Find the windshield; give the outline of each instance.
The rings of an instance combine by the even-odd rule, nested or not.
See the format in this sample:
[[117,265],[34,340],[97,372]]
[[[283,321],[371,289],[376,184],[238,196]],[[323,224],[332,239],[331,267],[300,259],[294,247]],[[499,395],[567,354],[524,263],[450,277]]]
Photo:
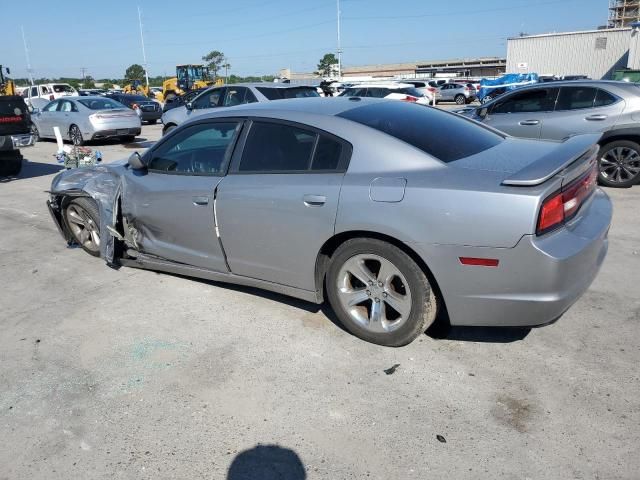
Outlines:
[[85,99],[79,100],[79,103],[92,110],[98,110],[119,109],[126,108],[123,104],[107,98],[102,99]]
[[59,93],[75,93],[75,91],[70,85],[62,84],[54,84],[53,87],[54,92]]

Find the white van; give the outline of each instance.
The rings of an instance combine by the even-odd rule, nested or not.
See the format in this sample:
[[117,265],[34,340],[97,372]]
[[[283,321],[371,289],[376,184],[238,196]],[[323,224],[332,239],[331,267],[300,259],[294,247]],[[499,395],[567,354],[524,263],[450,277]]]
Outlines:
[[40,84],[26,88],[22,93],[26,103],[35,108],[41,108],[49,102],[64,96],[76,96],[80,94],[71,86],[65,83],[49,83],[47,84]]

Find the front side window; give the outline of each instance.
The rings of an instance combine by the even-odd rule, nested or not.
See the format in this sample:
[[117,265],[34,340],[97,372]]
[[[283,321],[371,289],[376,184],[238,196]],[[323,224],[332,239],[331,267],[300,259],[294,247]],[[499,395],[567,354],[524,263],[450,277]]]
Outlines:
[[78,111],[77,106],[72,103],[74,102],[68,101],[62,101],[61,104],[60,111],[65,112],[76,112]]
[[214,108],[218,106],[220,101],[220,98],[224,90],[220,88],[218,89],[210,90],[205,92],[196,98],[193,102],[193,109],[203,109]]
[[31,95],[32,97],[36,97],[38,96],[38,92],[37,87],[31,87]]
[[538,89],[533,89],[522,92],[518,92],[511,95],[496,103],[492,109],[491,114],[510,113],[517,113],[538,112],[553,111],[558,92],[558,88],[542,88]]
[[246,99],[246,94],[248,89],[244,87],[228,87],[226,94],[224,99],[223,106],[227,107],[240,105],[246,103],[248,103]]
[[225,122],[200,124],[191,126],[172,136],[152,152],[152,158],[148,165],[149,171],[164,173],[200,175],[222,175],[226,166],[230,152],[238,132],[240,129],[239,122]]
[[597,93],[597,89],[590,87],[561,87],[556,106],[556,111],[573,110],[589,108],[593,107],[595,99]]
[[43,109],[44,112],[53,112],[57,110],[60,102],[58,101],[53,101],[46,105]]
[[386,88],[368,88],[366,94],[367,97],[376,98],[384,98],[393,92],[390,89]]
[[348,97],[362,97],[366,96],[367,92],[367,88],[347,88],[341,95],[341,96]]

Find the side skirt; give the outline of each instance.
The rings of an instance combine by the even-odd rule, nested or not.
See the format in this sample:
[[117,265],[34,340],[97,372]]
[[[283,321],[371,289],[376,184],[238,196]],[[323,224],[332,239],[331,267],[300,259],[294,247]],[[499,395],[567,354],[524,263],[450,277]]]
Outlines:
[[137,258],[123,258],[119,259],[120,265],[134,268],[138,268],[177,274],[215,281],[259,288],[265,290],[289,296],[317,304],[323,303],[318,292],[309,291],[262,280],[237,275],[230,273],[223,273],[205,269],[185,264],[177,263],[171,261],[136,253]]

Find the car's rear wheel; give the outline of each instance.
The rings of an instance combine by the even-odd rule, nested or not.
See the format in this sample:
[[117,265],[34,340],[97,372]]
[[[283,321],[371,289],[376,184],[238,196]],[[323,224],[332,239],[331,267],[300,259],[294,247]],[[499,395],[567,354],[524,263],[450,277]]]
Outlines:
[[466,98],[464,95],[460,94],[459,94],[454,97],[454,99],[455,103],[459,105],[464,105],[466,102]]
[[148,123],[151,125],[153,125],[157,123],[157,120],[155,119],[151,119],[153,120],[149,120]]
[[599,174],[598,180],[601,184],[611,187],[623,188],[630,187],[635,184],[640,180],[640,145],[635,142],[622,140],[603,145],[600,149],[598,162]]
[[88,253],[93,256],[99,256],[100,252],[100,227],[98,207],[94,200],[83,197],[72,200],[65,209],[65,222],[76,242]]
[[21,171],[22,167],[22,163],[23,157],[18,150],[12,151],[0,152],[0,176],[7,176],[14,177],[18,175]]
[[72,124],[69,130],[69,137],[72,143],[77,146],[83,146],[85,142],[84,141],[82,134],[78,126]]
[[411,257],[394,245],[375,239],[359,238],[346,241],[337,249],[332,257],[326,280],[327,295],[334,311],[347,330],[362,339],[377,344],[396,347],[406,345],[422,334],[435,319],[437,311],[437,300],[426,275]]
[[122,141],[125,143],[130,143],[134,142],[135,138],[136,138],[135,135],[127,135],[129,136],[124,136],[122,137]]

